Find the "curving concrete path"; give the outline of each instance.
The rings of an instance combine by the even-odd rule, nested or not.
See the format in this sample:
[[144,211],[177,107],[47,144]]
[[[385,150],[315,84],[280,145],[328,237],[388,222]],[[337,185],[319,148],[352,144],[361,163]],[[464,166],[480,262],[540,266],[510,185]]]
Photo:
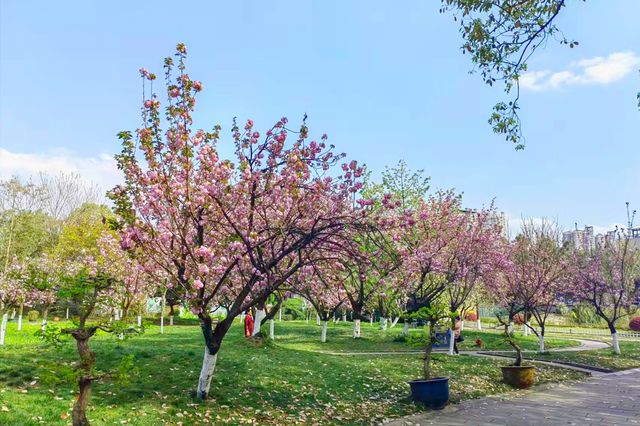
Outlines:
[[525,391],[521,391],[473,400],[467,400],[455,405],[451,405],[440,411],[431,411],[385,423],[386,426],[417,426],[432,425],[455,426],[461,425],[482,426],[515,426],[598,425],[640,425],[640,369],[633,369],[590,378],[580,382],[569,384],[557,384]]

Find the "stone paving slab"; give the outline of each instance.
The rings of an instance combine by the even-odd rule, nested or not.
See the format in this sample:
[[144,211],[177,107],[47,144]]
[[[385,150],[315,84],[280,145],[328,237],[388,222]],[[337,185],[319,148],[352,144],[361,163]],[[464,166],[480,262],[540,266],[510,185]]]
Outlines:
[[593,377],[577,383],[550,385],[540,388],[466,401],[456,405],[451,405],[440,411],[431,411],[385,423],[386,426],[413,426],[436,425],[450,426],[459,425],[523,426],[572,425],[586,426],[591,425],[640,425],[640,368]]

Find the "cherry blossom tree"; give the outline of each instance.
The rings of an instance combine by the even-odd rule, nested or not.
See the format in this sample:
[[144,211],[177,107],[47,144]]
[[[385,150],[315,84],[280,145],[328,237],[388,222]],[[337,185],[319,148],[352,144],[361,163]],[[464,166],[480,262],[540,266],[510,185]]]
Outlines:
[[0,333],[0,345],[4,345],[6,333],[9,311],[20,305],[24,305],[25,301],[28,297],[26,289],[26,283],[27,274],[25,265],[15,258],[9,263],[4,271],[0,276],[0,314],[1,318]]
[[340,263],[331,264],[326,262],[307,266],[298,274],[293,279],[292,291],[298,294],[311,303],[320,318],[322,326],[321,337],[321,342],[326,343],[327,327],[328,322],[345,303],[347,299],[346,293],[340,284],[343,276],[341,273],[342,269]]
[[498,216],[495,209],[492,205],[490,208],[477,211],[463,211],[456,221],[454,231],[455,235],[451,242],[441,253],[446,260],[446,270],[445,275],[449,283],[446,288],[452,320],[449,354],[454,355],[454,338],[455,314],[461,314],[460,310],[474,291],[493,270],[504,262],[504,239],[502,229],[502,224],[497,220]]
[[615,353],[620,353],[616,322],[620,319],[636,311],[639,307],[633,303],[636,292],[636,281],[640,275],[640,250],[631,244],[624,230],[618,229],[614,237],[602,244],[597,246],[590,252],[577,252],[573,253],[572,272],[572,293],[578,298],[589,303],[595,308],[596,314],[606,321],[611,334]]
[[[309,141],[309,130],[304,119],[297,133],[288,128],[288,120],[284,117],[264,134],[257,132],[251,119],[240,125],[235,122],[231,130],[235,159],[223,159],[217,150],[222,127],[216,126],[210,131],[194,130],[191,116],[196,103],[195,96],[203,88],[201,83],[190,78],[185,67],[186,47],[179,43],[175,59],[165,59],[167,95],[165,121],[161,119],[160,102],[152,90],[143,103],[143,124],[134,135],[130,132],[120,132],[123,149],[116,159],[125,177],[125,184],[112,189],[110,195],[122,220],[123,247],[143,253],[142,264],[149,273],[166,273],[170,282],[184,289],[184,296],[193,313],[199,317],[205,345],[205,353],[197,390],[198,397],[207,398],[220,346],[235,317],[250,308],[266,302],[269,295],[283,287],[290,277],[314,258],[309,254],[330,243],[334,237],[365,218],[365,210],[353,205],[353,198],[360,188],[363,169],[354,161],[343,165],[341,173],[333,168],[344,156],[335,154],[323,135],[320,141]],[[220,293],[235,295],[226,318],[214,325],[209,310]],[[143,80],[151,87],[157,76],[142,69]],[[174,68],[178,68],[177,78],[173,80]]]
[[361,320],[367,320],[365,313],[366,308],[370,308],[372,316],[376,306],[376,297],[385,291],[388,286],[386,280],[399,268],[401,261],[388,235],[378,228],[378,223],[372,221],[369,228],[354,233],[342,252],[340,261],[342,273],[341,285],[347,297],[352,313],[354,325],[353,338],[361,338]]
[[513,285],[524,311],[533,317],[538,325],[538,329],[531,327],[529,322],[525,322],[525,330],[529,329],[538,336],[539,344],[539,352],[544,352],[544,341],[546,322],[549,315],[557,304],[563,291],[567,287],[569,266],[567,253],[560,245],[561,230],[556,223],[543,218],[543,221],[525,220],[521,227],[521,234],[517,237],[511,254],[512,266],[509,270],[511,274],[507,279],[514,281]]

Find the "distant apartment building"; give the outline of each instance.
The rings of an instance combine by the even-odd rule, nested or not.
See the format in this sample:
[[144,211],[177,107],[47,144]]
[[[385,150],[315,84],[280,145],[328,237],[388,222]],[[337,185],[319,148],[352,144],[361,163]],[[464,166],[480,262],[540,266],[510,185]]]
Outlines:
[[593,226],[586,226],[584,230],[576,229],[572,231],[563,232],[562,239],[563,246],[568,246],[578,250],[591,251],[596,245],[596,240],[604,242],[604,237],[601,235],[595,236]]
[[[594,230],[593,226],[586,226],[583,230],[578,229],[564,232],[562,236],[562,242],[564,246],[568,246],[580,250],[588,251],[619,238],[618,230],[612,230],[605,233],[607,234],[600,234],[594,235]],[[630,245],[640,249],[640,227],[630,228],[626,234],[630,241]]]

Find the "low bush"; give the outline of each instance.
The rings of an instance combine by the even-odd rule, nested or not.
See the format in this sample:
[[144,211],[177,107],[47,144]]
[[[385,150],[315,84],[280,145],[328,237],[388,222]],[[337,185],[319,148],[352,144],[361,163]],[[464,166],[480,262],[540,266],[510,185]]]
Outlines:
[[28,321],[34,322],[38,320],[40,315],[38,311],[36,310],[31,310],[27,313],[27,317]]
[[477,314],[474,312],[467,312],[469,313],[465,313],[464,318],[467,321],[476,321],[478,318]]
[[639,317],[635,317],[630,320],[629,323],[629,328],[634,331],[640,331],[640,315]]

